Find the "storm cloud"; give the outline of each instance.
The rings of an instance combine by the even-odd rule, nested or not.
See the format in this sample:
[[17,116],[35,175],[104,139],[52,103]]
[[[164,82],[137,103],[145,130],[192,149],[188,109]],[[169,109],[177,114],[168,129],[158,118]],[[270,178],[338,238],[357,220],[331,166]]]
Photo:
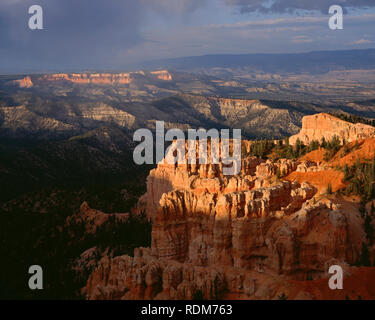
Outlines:
[[158,12],[165,14],[165,13],[170,14],[184,15],[184,14],[192,12],[198,9],[203,6],[206,1],[204,0],[140,0],[145,7],[146,8],[150,8]]
[[[333,4],[340,4],[349,10],[353,8],[375,7],[375,0],[174,0],[0,0],[0,73],[19,72],[104,70],[113,69],[129,69],[138,62],[149,59],[187,55],[201,55],[209,53],[222,52],[274,51],[285,50],[283,44],[288,43],[288,50],[309,50],[319,44],[319,49],[324,49],[333,43],[335,38],[340,38],[339,44],[347,47],[371,45],[375,40],[372,34],[374,23],[361,16],[362,21],[351,23],[346,19],[344,32],[332,34],[327,26],[328,7]],[[29,30],[28,25],[29,16],[28,11],[30,6],[36,4],[41,5],[44,13],[44,30]],[[302,10],[323,12],[316,24],[305,15],[303,22],[295,26],[296,11]],[[278,19],[286,17],[292,19],[288,27],[271,28],[269,23],[278,23]],[[282,43],[277,44],[280,38],[279,34],[283,29],[285,33]],[[318,27],[323,28],[316,34],[309,29]],[[260,32],[255,29],[257,25],[265,30]],[[321,37],[326,32],[327,38]],[[261,13],[255,17],[256,12]]]
[[235,6],[239,8],[241,13],[251,12],[272,13],[293,13],[299,10],[310,11],[321,11],[319,12],[327,13],[330,6],[336,4],[342,6],[345,10],[355,8],[368,8],[375,7],[375,3],[374,0],[339,0],[335,1],[329,0],[224,0],[230,6]]
[[[8,65],[16,65],[21,68],[51,69],[63,67],[73,69],[85,67],[90,68],[106,68],[116,63],[126,65],[127,61],[116,61],[119,52],[123,52],[144,41],[140,30],[150,11],[158,13],[181,16],[195,10],[201,5],[202,1],[192,0],[175,1],[171,0],[36,0],[0,0],[0,70],[6,70]],[[30,6],[38,3],[43,9],[44,23],[44,30],[29,30],[28,25],[29,16],[28,11]]]
[[0,4],[0,19],[1,23],[0,34],[0,56],[8,55],[4,59],[17,60],[26,65],[30,62],[37,61],[45,67],[49,67],[60,64],[64,61],[66,67],[75,67],[84,64],[88,65],[93,64],[99,59],[111,58],[114,50],[130,47],[142,41],[139,31],[140,19],[142,13],[139,1],[135,0],[120,1],[116,0],[62,0],[39,0],[38,4],[42,6],[44,15],[44,29],[35,31],[28,29],[28,23],[29,17],[28,8],[36,2],[31,0],[8,1]]

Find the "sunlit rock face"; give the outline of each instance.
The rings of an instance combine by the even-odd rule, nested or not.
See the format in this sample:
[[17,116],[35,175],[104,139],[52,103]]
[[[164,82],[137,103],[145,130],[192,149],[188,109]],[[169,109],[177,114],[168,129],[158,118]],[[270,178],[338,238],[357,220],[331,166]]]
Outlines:
[[173,79],[171,74],[166,70],[162,70],[158,71],[154,71],[150,72],[151,74],[152,75],[156,77],[157,79],[167,81],[172,81]]
[[355,124],[347,122],[325,113],[322,113],[314,115],[302,117],[302,130],[296,135],[290,137],[289,142],[293,146],[298,139],[306,145],[315,140],[320,142],[324,137],[327,142],[336,136],[342,141],[351,142],[353,141],[371,137],[375,137],[375,128],[371,126],[359,123]]
[[21,88],[30,88],[35,84],[43,84],[61,82],[69,82],[79,84],[88,84],[111,85],[124,85],[131,84],[137,76],[141,76],[146,77],[147,75],[158,80],[167,81],[172,81],[173,79],[172,75],[166,70],[162,70],[158,71],[152,71],[147,74],[145,72],[141,71],[126,73],[73,73],[69,74],[65,73],[47,74],[40,76],[33,77],[33,80],[29,75],[21,79],[13,81],[13,83]]
[[300,163],[284,159],[275,162],[267,161],[253,157],[246,157],[242,159],[240,174],[233,176],[222,175],[222,165],[209,163],[192,165],[186,164],[168,164],[165,159],[158,164],[157,168],[151,171],[147,183],[147,193],[141,198],[136,212],[145,211],[152,222],[152,241],[151,248],[136,249],[134,257],[124,256],[103,259],[91,275],[83,291],[88,299],[193,299],[197,293],[208,299],[241,297],[251,299],[266,299],[277,298],[278,289],[274,289],[275,280],[282,275],[287,287],[290,281],[305,281],[327,277],[327,265],[333,259],[344,265],[354,264],[358,260],[365,235],[360,215],[356,206],[339,199],[316,199],[317,188],[307,182],[302,183],[279,180],[275,172],[282,170],[286,173],[295,171]]
[[18,80],[14,80],[13,83],[19,87],[22,88],[29,88],[33,87],[33,83],[30,76],[27,76],[23,78]]

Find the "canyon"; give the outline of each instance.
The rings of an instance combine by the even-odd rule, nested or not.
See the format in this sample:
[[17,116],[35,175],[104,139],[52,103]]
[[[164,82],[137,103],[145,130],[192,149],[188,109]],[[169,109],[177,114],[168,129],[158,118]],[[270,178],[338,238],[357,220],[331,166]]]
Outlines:
[[[194,299],[199,296],[205,299],[275,299],[285,295],[291,299],[322,299],[333,296],[323,286],[330,265],[339,264],[344,270],[344,276],[349,278],[352,292],[344,291],[335,297],[341,299],[347,294],[373,297],[370,291],[363,292],[362,282],[356,287],[352,275],[358,273],[360,278],[369,271],[354,267],[359,261],[366,236],[358,204],[347,197],[328,194],[306,175],[305,179],[296,180],[291,177],[296,173],[324,174],[332,169],[328,163],[324,164],[311,161],[280,159],[276,161],[265,160],[251,156],[243,156],[240,175],[224,177],[221,164],[211,164],[209,158],[206,164],[168,164],[164,159],[150,173],[147,179],[147,192],[140,199],[132,214],[144,213],[152,225],[152,247],[135,249],[134,256],[103,257],[91,274],[82,292],[87,299]],[[248,149],[252,142],[243,141],[243,148]],[[302,122],[310,126],[310,116]],[[284,172],[284,177],[278,177],[276,172]],[[311,290],[315,282],[318,289]],[[334,123],[339,119],[328,118]]]
[[[162,69],[151,71],[117,72],[119,73],[102,72],[63,73],[17,76],[0,78],[0,132],[10,138],[27,138],[32,131],[34,138],[47,139],[79,135],[103,125],[115,125],[128,130],[135,130],[139,128],[153,128],[156,121],[164,120],[169,127],[181,128],[185,130],[191,128],[241,128],[245,139],[279,139],[297,134],[302,127],[302,117],[322,113],[351,113],[364,118],[375,117],[373,100],[355,102],[349,98],[340,103],[295,101],[293,97],[284,101],[282,93],[293,91],[285,89],[286,84],[281,85],[262,83],[224,83],[222,79]],[[277,99],[268,99],[273,94],[278,95]],[[355,136],[357,129],[353,128],[350,134]],[[261,96],[255,94],[256,91],[263,92]],[[303,91],[308,93],[308,88],[303,87]],[[1,121],[4,116],[6,121]]]
[[[362,258],[367,235],[364,228],[363,210],[359,198],[343,192],[348,184],[338,166],[353,165],[359,157],[363,162],[374,157],[374,140],[371,129],[365,125],[343,122],[330,114],[347,112],[367,119],[373,116],[373,101],[347,100],[343,105],[282,100],[277,84],[246,84],[239,81],[224,83],[220,80],[169,71],[126,73],[97,73],[51,74],[0,78],[0,134],[3,139],[1,143],[0,174],[6,188],[1,195],[2,229],[9,235],[7,245],[2,248],[6,255],[21,252],[18,256],[27,256],[32,253],[61,278],[49,279],[51,286],[45,290],[47,297],[83,297],[88,299],[278,299],[285,296],[289,299],[317,299],[374,298],[370,284],[374,269],[357,266]],[[235,176],[224,176],[222,164],[170,165],[164,161],[148,167],[136,166],[131,158],[134,145],[132,135],[139,127],[154,130],[156,121],[165,121],[165,129],[214,128],[241,128],[244,140],[241,172]],[[348,144],[347,151],[341,150],[329,161],[324,160],[325,149],[321,148],[299,157],[250,156],[249,152],[256,140],[268,139],[286,149],[286,136],[294,151],[297,138],[305,144],[323,137],[328,140],[337,134]],[[345,271],[345,291],[332,293],[327,286],[328,265],[339,264]],[[31,227],[23,232],[41,235],[35,242],[29,241],[31,236],[18,239],[11,237],[19,214]],[[257,99],[258,88],[266,95],[273,91],[278,101]],[[20,263],[16,255],[7,273],[14,274]],[[374,260],[374,247],[369,244],[370,261]],[[15,277],[9,277],[8,289],[14,287]],[[24,284],[18,283],[18,292],[23,292]],[[326,194],[330,183],[333,194]]]

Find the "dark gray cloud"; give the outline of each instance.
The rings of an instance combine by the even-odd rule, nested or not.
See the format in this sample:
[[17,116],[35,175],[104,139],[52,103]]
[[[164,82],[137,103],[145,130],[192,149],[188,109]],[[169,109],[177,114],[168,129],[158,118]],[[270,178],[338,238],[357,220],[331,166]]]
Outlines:
[[[269,13],[284,13],[302,9],[323,11],[326,16],[329,5],[336,3],[348,7],[375,7],[375,0],[165,0],[0,0],[0,73],[9,72],[29,72],[33,70],[69,70],[122,68],[126,69],[133,64],[145,58],[185,55],[191,50],[193,54],[204,54],[211,50],[221,51],[230,48],[237,51],[240,45],[236,42],[229,46],[230,39],[239,39],[239,43],[246,43],[246,39],[251,37],[251,32],[244,29],[228,31],[227,38],[218,47],[216,42],[223,37],[222,30],[217,28],[213,31],[207,31],[205,24],[222,24],[233,20],[232,7],[238,8],[243,12],[262,12],[265,16]],[[35,4],[42,5],[44,12],[44,30],[31,31],[28,27],[28,8]],[[375,39],[366,35],[360,30],[357,37],[350,39],[351,43],[366,44]],[[293,43],[311,43],[310,39],[296,37]],[[260,46],[264,39],[260,38],[256,43],[256,50],[273,50]],[[374,30],[372,21],[367,29]],[[327,27],[327,22],[322,20],[321,24]],[[249,49],[244,46],[241,52]],[[296,36],[291,29],[291,36]],[[193,27],[190,35],[189,27]],[[253,41],[251,49],[255,49]],[[265,24],[264,29],[269,29]],[[179,34],[174,33],[179,29]]]
[[28,25],[29,16],[27,8],[36,3],[32,0],[8,0],[0,3],[0,60],[5,54],[8,61],[12,60],[26,66],[38,68],[42,67],[61,66],[74,68],[83,64],[87,66],[94,65],[100,60],[111,59],[114,55],[114,51],[131,47],[142,40],[139,30],[141,14],[142,14],[141,6],[138,0],[128,0],[124,1],[114,0],[41,0],[36,2],[42,6],[44,13],[44,30],[29,30]]
[[330,6],[335,4],[340,5],[346,9],[353,8],[358,8],[375,7],[375,0],[338,0],[334,1],[330,0],[225,0],[226,4],[233,6],[239,7],[242,13],[250,12],[273,13],[290,13],[294,12],[298,10],[317,11],[327,13]]
[[[144,41],[140,30],[150,11],[171,15],[182,16],[199,8],[202,0],[76,0],[0,0],[0,72],[7,68],[7,64],[29,69],[74,68],[106,68],[116,65],[127,66],[127,61],[119,61],[121,53]],[[31,31],[28,27],[29,14],[28,8],[35,4],[41,5],[44,13],[44,30]]]
[[157,12],[164,14],[168,14],[183,15],[187,13],[191,13],[201,7],[205,4],[206,0],[140,0],[146,8],[150,8]]

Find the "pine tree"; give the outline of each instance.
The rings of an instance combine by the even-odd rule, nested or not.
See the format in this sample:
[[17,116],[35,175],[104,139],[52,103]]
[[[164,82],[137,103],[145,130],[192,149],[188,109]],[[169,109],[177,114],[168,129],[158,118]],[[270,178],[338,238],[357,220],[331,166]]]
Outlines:
[[359,208],[359,211],[362,218],[365,218],[366,214],[366,206],[364,201],[362,199],[361,204]]
[[328,194],[332,194],[332,185],[330,182],[327,187],[327,189],[326,193]]
[[367,244],[363,243],[362,246],[362,251],[360,260],[360,264],[361,266],[365,266],[369,267],[371,265],[370,261],[370,257],[368,248]]
[[296,141],[294,152],[294,154],[295,158],[299,158],[302,154],[302,151],[304,146],[300,139],[298,138]]
[[309,149],[308,147],[309,152],[319,149],[320,146],[319,141],[315,140],[314,140],[310,142]]
[[343,180],[346,181],[348,181],[349,180],[351,175],[350,173],[349,166],[346,164],[345,163],[344,170],[344,176]]
[[284,292],[282,294],[278,296],[278,299],[281,300],[287,300],[288,298]]
[[366,235],[366,237],[369,241],[372,246],[374,239],[374,229],[371,222],[373,221],[369,215],[366,215],[365,219],[364,228]]
[[358,150],[359,149],[359,145],[358,140],[356,140],[354,148],[354,150]]
[[277,168],[276,175],[277,180],[279,180],[281,177],[281,173],[279,168]]
[[350,149],[348,145],[346,144],[344,144],[343,150],[340,156],[343,157],[349,153],[350,151]]
[[326,148],[327,147],[327,143],[324,137],[323,137],[321,141],[321,146],[322,148]]

